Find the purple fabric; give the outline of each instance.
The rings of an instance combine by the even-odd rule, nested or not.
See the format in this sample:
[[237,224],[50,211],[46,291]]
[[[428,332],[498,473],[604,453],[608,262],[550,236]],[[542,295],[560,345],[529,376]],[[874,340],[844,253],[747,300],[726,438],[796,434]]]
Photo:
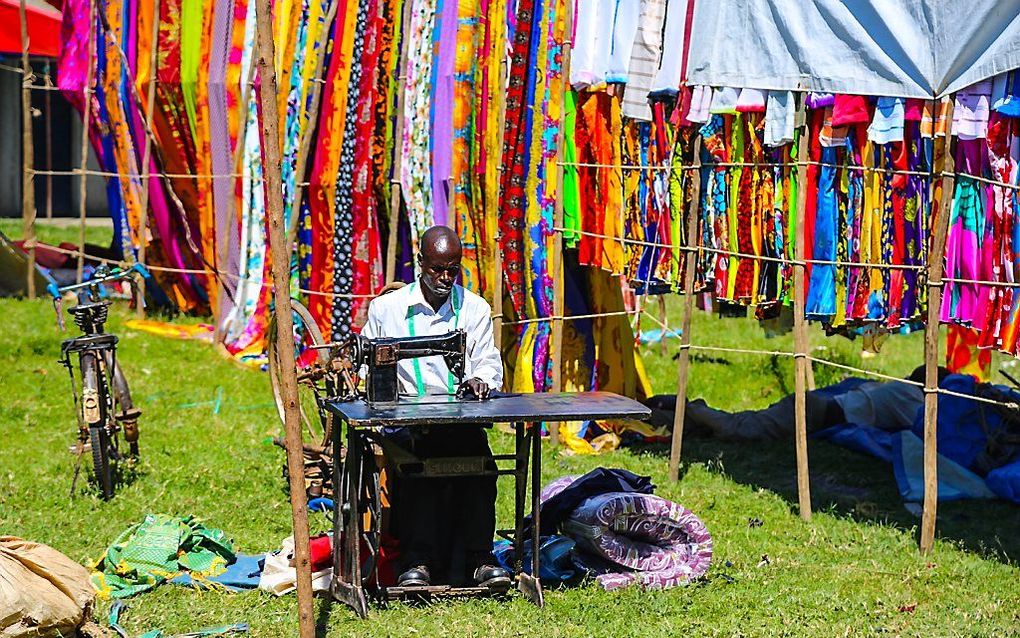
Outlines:
[[458,2],[454,0],[444,0],[440,17],[438,48],[437,74],[434,92],[434,111],[432,143],[433,147],[432,160],[433,219],[435,225],[446,225],[448,221],[452,166],[454,87],[454,73],[458,19]]
[[[667,588],[684,584],[705,574],[710,564],[712,555],[712,538],[702,521],[690,511],[678,504],[654,495],[633,493],[609,493],[592,497],[583,502],[563,525],[563,532],[577,542],[579,562],[598,573],[596,580],[606,591],[636,583],[647,588]],[[586,559],[584,554],[590,554],[595,560]]]
[[[234,14],[234,0],[224,0],[218,4],[214,16],[209,71],[209,119],[212,174],[222,176],[233,174],[233,155],[230,143],[226,75],[230,52]],[[230,269],[230,265],[239,265],[239,245],[231,240],[235,232],[231,210],[234,180],[228,177],[213,177],[212,183],[216,246],[214,264],[219,270],[238,275],[238,269]],[[221,279],[228,294],[219,295],[219,317],[228,317],[233,310],[232,298],[236,291],[237,278],[228,276]],[[226,250],[221,249],[220,242],[227,242]],[[225,258],[226,263],[221,263],[221,257]]]
[[817,109],[832,106],[835,102],[835,96],[831,93],[825,93],[809,92],[805,100],[805,105],[811,109]]

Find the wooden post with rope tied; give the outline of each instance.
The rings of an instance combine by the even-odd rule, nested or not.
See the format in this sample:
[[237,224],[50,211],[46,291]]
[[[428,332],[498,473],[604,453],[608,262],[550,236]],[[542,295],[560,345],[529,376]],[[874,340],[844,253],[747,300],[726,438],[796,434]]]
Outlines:
[[302,439],[298,402],[289,273],[290,267],[289,243],[283,217],[283,202],[277,78],[275,68],[275,45],[273,37],[272,0],[258,0],[256,7],[256,20],[258,35],[257,66],[261,82],[260,101],[263,112],[262,127],[265,147],[264,151],[267,207],[269,216],[269,248],[271,259],[277,322],[276,345],[280,361],[290,497],[292,513],[300,638],[313,638],[315,634],[311,580],[307,503],[305,490]]
[[29,58],[30,43],[27,23],[26,0],[20,0],[19,11],[22,51],[21,59],[22,65],[22,159],[23,165],[22,198],[23,236],[28,257],[28,265],[26,277],[26,291],[28,299],[34,299],[36,294],[35,285],[36,242],[35,231],[36,210],[34,180],[34,146],[32,124],[31,87],[33,76]]

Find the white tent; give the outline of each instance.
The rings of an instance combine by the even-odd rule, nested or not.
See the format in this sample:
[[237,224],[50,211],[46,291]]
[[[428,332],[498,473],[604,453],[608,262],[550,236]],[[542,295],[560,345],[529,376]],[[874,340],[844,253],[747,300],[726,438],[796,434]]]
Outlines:
[[689,84],[759,88],[773,90],[804,90],[901,97],[929,98],[950,93],[1003,72],[1020,67],[1020,0],[697,0],[694,7],[687,75]]

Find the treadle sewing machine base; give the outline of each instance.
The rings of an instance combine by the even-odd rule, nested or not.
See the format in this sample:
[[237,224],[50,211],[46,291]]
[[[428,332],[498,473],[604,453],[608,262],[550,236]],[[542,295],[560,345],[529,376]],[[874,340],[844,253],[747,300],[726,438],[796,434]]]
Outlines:
[[[335,551],[331,595],[364,618],[368,612],[367,581],[362,572],[362,543],[365,538],[363,524],[366,512],[378,519],[378,490],[373,490],[369,480],[379,481],[363,461],[362,455],[369,442],[381,443],[376,427],[424,427],[434,425],[489,425],[497,423],[515,424],[515,454],[494,455],[497,471],[486,471],[470,458],[458,463],[445,462],[430,465],[411,460],[403,465],[424,476],[513,475],[515,484],[514,530],[503,534],[515,543],[516,588],[537,606],[545,604],[539,579],[523,572],[524,519],[530,468],[532,525],[531,534],[532,547],[539,547],[539,500],[541,488],[541,440],[539,424],[623,418],[646,419],[651,411],[634,400],[606,392],[584,393],[545,393],[498,395],[486,401],[458,400],[447,396],[403,397],[395,404],[374,407],[363,401],[327,401],[324,406],[346,424],[346,457],[342,461],[336,453],[333,461],[334,499],[334,539],[342,539],[342,551]],[[438,585],[429,587],[376,587],[376,594],[382,601],[409,598],[420,599],[493,595],[487,588]],[[539,551],[532,553],[531,574],[540,574]],[[367,542],[369,564],[375,566],[377,548]],[[341,427],[333,430],[334,450],[341,449]],[[498,469],[498,463],[513,461],[513,469]]]

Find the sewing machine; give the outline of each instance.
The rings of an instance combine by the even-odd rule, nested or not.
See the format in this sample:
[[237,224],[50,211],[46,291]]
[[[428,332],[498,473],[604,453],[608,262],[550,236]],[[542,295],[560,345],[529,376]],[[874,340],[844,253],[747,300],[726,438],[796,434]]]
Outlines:
[[[349,372],[348,379],[366,369],[364,398],[370,406],[377,407],[396,404],[399,397],[397,371],[398,361],[420,357],[441,356],[456,380],[457,388],[463,382],[466,342],[466,333],[461,329],[442,335],[389,338],[369,338],[359,335],[351,335],[339,349],[337,354],[341,366]],[[349,382],[347,396],[342,396],[341,400],[358,398],[359,394],[353,384]]]

